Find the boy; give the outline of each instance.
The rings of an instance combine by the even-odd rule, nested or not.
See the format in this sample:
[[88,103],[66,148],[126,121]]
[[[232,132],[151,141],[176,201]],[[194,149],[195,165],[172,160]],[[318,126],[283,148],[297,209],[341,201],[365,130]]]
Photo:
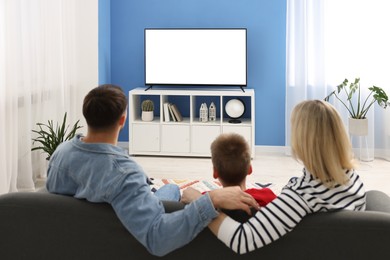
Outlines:
[[246,189],[246,176],[251,174],[252,172],[250,149],[248,144],[244,138],[240,135],[235,133],[229,133],[227,134],[222,134],[214,140],[211,146],[211,152],[213,167],[213,177],[221,182],[223,187],[234,186],[240,186],[241,189],[252,196],[258,202],[260,206],[265,206],[277,196],[268,188],[256,189],[257,188]]
[[[246,176],[252,174],[251,158],[250,149],[248,144],[244,138],[240,135],[235,133],[229,133],[227,134],[222,134],[214,140],[211,146],[211,156],[213,167],[213,177],[221,182],[223,187],[238,186],[244,191],[252,196],[257,201],[260,206],[264,206],[277,197],[269,188],[255,189],[256,188],[246,189]],[[251,216],[242,210],[232,210],[222,209],[222,211],[234,219],[240,222],[244,222]],[[190,187],[183,192],[182,202],[188,203],[199,197],[201,193]],[[252,208],[252,214],[258,209]]]

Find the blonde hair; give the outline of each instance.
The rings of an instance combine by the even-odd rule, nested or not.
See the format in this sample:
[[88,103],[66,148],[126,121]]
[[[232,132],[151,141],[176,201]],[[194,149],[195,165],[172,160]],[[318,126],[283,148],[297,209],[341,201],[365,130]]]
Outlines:
[[220,135],[215,139],[211,145],[211,153],[213,166],[218,172],[220,180],[224,182],[224,185],[231,186],[235,185],[239,185],[245,179],[248,174],[251,162],[251,156],[249,146],[245,139],[241,135],[233,133],[226,133]]
[[291,140],[292,154],[294,158],[301,161],[305,167],[314,177],[319,179],[326,185],[331,187],[337,184],[344,184],[348,181],[346,177],[346,170],[353,169],[354,167],[352,159],[352,147],[342,121],[338,113],[334,107],[325,101],[317,100],[308,100],[300,103],[293,109],[291,117]]

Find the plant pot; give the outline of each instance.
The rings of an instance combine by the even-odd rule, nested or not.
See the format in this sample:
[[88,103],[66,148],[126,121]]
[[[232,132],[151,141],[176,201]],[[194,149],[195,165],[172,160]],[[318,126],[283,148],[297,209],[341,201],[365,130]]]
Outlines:
[[367,136],[368,134],[368,120],[367,118],[363,119],[359,119],[349,118],[349,132],[351,135],[358,136]]
[[47,173],[49,166],[48,168],[49,164],[49,160],[47,158],[45,161],[44,168],[40,174],[39,177],[41,179],[46,179],[47,177]]
[[152,111],[142,111],[141,117],[142,121],[153,121],[154,117],[154,112]]

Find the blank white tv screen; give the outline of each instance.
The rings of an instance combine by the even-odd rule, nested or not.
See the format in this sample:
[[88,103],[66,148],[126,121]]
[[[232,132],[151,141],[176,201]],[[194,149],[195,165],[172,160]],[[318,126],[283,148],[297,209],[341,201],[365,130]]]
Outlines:
[[246,86],[247,82],[247,60],[246,29],[145,29],[145,85],[223,85]]

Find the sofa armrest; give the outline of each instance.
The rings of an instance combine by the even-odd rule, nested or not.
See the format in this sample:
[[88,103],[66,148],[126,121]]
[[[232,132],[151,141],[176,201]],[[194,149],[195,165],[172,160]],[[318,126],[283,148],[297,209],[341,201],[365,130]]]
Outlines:
[[381,191],[375,190],[371,190],[366,192],[367,196],[366,211],[376,211],[390,213],[390,198],[388,195]]

